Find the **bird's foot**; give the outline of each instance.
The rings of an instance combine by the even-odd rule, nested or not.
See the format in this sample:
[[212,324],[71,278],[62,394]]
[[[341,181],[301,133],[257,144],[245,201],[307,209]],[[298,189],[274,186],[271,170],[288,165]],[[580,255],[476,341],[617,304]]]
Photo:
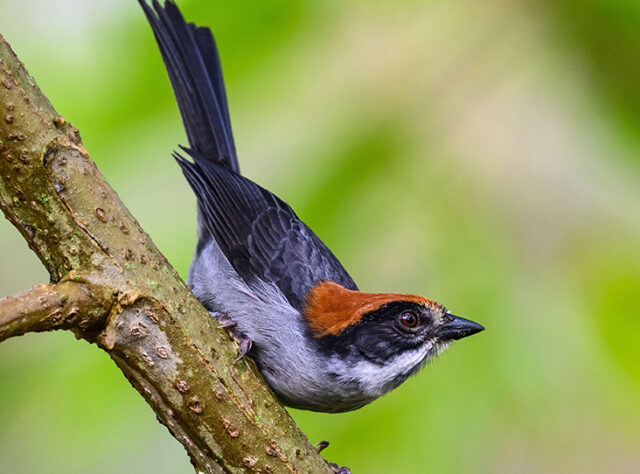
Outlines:
[[351,474],[350,468],[346,467],[341,467],[334,463],[328,462],[329,467],[336,473],[339,474]]
[[330,443],[329,442],[329,441],[324,440],[315,444],[314,446],[317,452],[319,453],[328,447]]
[[241,333],[237,332],[238,333],[234,337],[239,345],[241,351],[240,355],[236,358],[234,362],[238,362],[240,360],[246,355],[248,354],[251,349],[252,345],[251,339],[247,336]]
[[239,346],[240,350],[240,355],[235,360],[236,363],[251,351],[252,343],[251,339],[243,333],[237,329],[237,323],[225,312],[209,312],[219,323],[219,328],[223,328],[235,339]]
[[[339,466],[335,463],[330,462],[326,461],[328,466],[331,468],[334,473],[341,474],[351,474],[351,470],[347,467],[343,467]],[[329,441],[324,440],[315,444],[314,446],[317,452],[319,453],[325,449],[330,445]]]
[[214,318],[219,323],[218,328],[232,328],[237,326],[237,322],[236,322],[230,317],[228,313],[224,312],[219,312],[211,311],[210,313]]

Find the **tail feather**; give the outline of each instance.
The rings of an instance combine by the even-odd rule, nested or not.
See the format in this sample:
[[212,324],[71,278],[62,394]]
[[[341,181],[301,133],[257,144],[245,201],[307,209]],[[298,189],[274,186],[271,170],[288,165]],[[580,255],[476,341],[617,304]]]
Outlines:
[[178,8],[172,1],[166,1],[163,8],[157,0],[152,0],[152,7],[144,0],[138,0],[150,23],[163,58],[180,110],[191,150],[196,152],[216,164],[236,172],[240,172],[231,127],[225,90],[219,56],[213,35],[209,29],[186,22]]

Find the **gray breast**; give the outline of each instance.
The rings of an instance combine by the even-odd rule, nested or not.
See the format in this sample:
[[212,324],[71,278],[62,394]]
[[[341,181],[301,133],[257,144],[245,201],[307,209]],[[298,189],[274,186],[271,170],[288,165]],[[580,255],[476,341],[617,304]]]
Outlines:
[[196,296],[208,310],[226,312],[237,324],[237,329],[249,337],[253,343],[251,355],[269,386],[286,405],[297,408],[325,412],[341,412],[356,409],[374,400],[377,396],[363,389],[361,382],[345,376],[351,372],[344,359],[335,354],[321,353],[308,332],[306,322],[298,310],[292,307],[276,286],[261,282],[249,286],[239,277],[212,239],[200,246],[191,265],[187,282]]

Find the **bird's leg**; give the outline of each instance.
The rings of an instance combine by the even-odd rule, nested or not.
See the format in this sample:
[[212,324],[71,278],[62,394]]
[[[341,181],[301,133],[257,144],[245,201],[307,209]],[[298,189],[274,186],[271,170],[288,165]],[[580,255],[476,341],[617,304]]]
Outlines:
[[252,342],[250,338],[237,329],[237,323],[225,312],[209,312],[219,323],[219,328],[224,328],[235,339],[239,346],[241,353],[235,360],[236,363],[238,361],[248,354],[252,346]]

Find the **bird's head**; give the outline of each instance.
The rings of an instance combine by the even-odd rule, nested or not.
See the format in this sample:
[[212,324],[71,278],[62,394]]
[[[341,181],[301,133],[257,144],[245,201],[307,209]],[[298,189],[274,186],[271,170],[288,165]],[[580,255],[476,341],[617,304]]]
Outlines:
[[321,282],[308,293],[305,314],[310,330],[316,338],[329,340],[331,344],[356,358],[353,365],[362,368],[369,367],[367,379],[371,384],[371,391],[385,392],[394,388],[411,375],[419,370],[429,359],[448,347],[452,341],[466,337],[482,331],[484,327],[472,321],[452,315],[440,304],[417,295],[366,293],[350,290],[331,282]]

